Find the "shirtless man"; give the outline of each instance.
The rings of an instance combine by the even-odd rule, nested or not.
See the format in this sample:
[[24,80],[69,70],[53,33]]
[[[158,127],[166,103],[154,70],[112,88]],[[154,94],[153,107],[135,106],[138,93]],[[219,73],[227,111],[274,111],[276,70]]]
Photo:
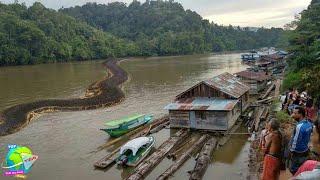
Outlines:
[[282,136],[279,130],[280,125],[278,121],[274,119],[272,119],[269,123],[269,132],[268,137],[266,143],[265,155],[264,160],[262,176],[261,180],[278,180],[280,175],[281,154]]

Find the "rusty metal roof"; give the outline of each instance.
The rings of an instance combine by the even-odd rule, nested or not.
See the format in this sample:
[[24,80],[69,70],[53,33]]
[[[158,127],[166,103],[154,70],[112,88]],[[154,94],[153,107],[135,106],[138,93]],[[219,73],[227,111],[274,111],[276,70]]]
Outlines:
[[239,98],[240,97],[250,89],[250,87],[241,82],[238,78],[229,73],[226,72],[226,73],[221,74],[210,79],[203,81],[206,84],[231,96],[235,98]]
[[266,75],[266,73],[264,72],[257,72],[245,70],[246,71],[242,71],[234,74],[237,74],[235,75],[242,77],[253,80],[262,81],[266,80],[270,78],[270,75]]
[[239,100],[222,99],[212,98],[202,97],[199,97],[195,98],[191,98],[179,100],[176,101],[167,105],[164,109],[171,110],[198,110],[217,111],[231,111],[237,103],[238,101]]
[[262,56],[263,59],[267,59],[276,60],[283,59],[284,57],[284,56],[277,54],[269,54],[271,55],[266,55]]

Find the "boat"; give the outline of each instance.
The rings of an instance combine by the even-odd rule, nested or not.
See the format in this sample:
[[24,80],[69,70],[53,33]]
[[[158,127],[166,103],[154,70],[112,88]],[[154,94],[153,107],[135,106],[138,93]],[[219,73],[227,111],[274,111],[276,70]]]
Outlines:
[[120,154],[118,158],[116,160],[117,164],[123,166],[137,166],[150,152],[155,143],[155,138],[151,136],[147,137],[142,137],[136,138],[128,142],[120,148]]
[[245,54],[241,54],[241,59],[244,61],[250,62],[253,61],[253,62],[258,60],[260,59],[260,55],[256,52],[258,51],[253,50],[251,51],[250,52]]
[[105,124],[107,127],[103,129],[100,129],[106,132],[112,137],[119,137],[138,127],[150,122],[153,120],[153,116],[151,115],[140,114],[137,114],[126,117],[119,119],[106,122]]

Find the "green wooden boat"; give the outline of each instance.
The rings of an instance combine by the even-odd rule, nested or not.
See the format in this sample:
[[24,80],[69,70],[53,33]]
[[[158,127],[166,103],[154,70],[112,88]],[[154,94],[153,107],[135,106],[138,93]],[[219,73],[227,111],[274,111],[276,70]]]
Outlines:
[[107,126],[105,129],[100,129],[106,132],[112,137],[119,137],[138,127],[150,122],[153,120],[153,116],[152,115],[136,114],[131,116],[122,118],[121,119],[109,121],[104,124]]
[[120,148],[120,154],[116,161],[118,165],[127,166],[137,166],[150,152],[155,143],[155,138],[151,136],[147,137],[140,137],[132,140],[128,142]]

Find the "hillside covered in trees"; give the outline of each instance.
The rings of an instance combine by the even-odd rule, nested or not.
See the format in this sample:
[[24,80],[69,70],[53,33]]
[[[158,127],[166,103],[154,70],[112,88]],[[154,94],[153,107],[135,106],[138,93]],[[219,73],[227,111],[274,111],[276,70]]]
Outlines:
[[247,28],[243,28],[230,26],[224,27],[204,19],[197,13],[189,10],[185,10],[181,4],[173,1],[148,1],[144,3],[134,1],[128,5],[120,2],[116,2],[105,5],[91,3],[66,9],[64,8],[58,11],[46,8],[41,3],[37,2],[30,7],[16,3],[7,5],[0,3],[0,66],[30,64],[76,60],[100,59],[110,57],[143,56],[180,55],[189,54],[250,49],[273,46],[282,47],[286,45],[285,31],[279,28],[261,28],[256,31],[251,31]]
[[77,6],[72,8],[60,9],[60,12],[66,13],[95,27],[111,33],[115,36],[133,41],[137,43],[140,49],[139,55],[171,55],[223,51],[228,50],[241,50],[258,48],[262,47],[279,46],[285,46],[286,41],[283,35],[284,31],[279,28],[273,28],[269,29],[261,28],[255,32],[248,29],[233,26],[225,27],[212,23],[205,19],[195,12],[190,10],[185,10],[181,4],[172,0],[168,1],[151,1],[147,0],[144,4],[134,0],[128,7],[125,3],[116,2],[105,5],[93,3],[89,3],[82,6]]
[[116,56],[132,56],[135,48],[134,43],[122,40],[104,32],[96,29],[71,17],[46,8],[41,3],[35,3],[29,8],[22,4],[14,4],[6,5],[0,3],[0,66],[9,65],[36,64],[35,63],[55,62],[75,60],[95,59]]
[[290,45],[289,49],[292,54],[289,61],[289,72],[286,76],[284,83],[284,88],[293,87],[297,87],[304,90],[305,89],[311,94],[315,97],[320,97],[320,56],[320,0],[312,0],[308,8],[302,12],[300,17],[295,21],[291,23],[292,27],[296,29],[290,33],[289,40]]

